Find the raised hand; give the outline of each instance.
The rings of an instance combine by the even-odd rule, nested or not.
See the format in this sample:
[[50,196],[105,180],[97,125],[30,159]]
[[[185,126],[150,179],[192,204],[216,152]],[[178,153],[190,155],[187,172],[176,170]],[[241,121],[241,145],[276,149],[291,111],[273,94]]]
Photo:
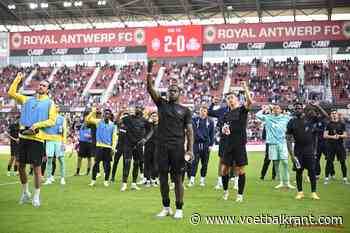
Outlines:
[[150,59],[149,61],[148,59],[147,71],[148,73],[152,73],[152,71],[154,60]]

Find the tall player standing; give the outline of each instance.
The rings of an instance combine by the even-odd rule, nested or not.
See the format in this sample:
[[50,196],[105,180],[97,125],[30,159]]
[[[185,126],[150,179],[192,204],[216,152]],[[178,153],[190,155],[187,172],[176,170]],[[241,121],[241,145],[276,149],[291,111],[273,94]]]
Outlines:
[[[158,158],[160,177],[160,189],[162,198],[163,208],[157,217],[164,217],[168,215],[172,215],[172,211],[170,207],[168,176],[169,170],[174,178],[175,183],[176,211],[173,217],[177,219],[183,218],[183,198],[184,194],[183,177],[185,169],[185,156],[187,161],[193,158],[193,140],[192,115],[189,109],[179,104],[180,88],[176,85],[170,85],[168,88],[168,100],[161,98],[154,88],[152,77],[152,71],[153,61],[148,61],[147,85],[147,89],[152,99],[158,108],[159,118],[158,134],[159,142],[159,158]],[[185,137],[187,140],[187,147],[185,153]]]
[[228,103],[229,111],[225,113],[223,120],[224,125],[222,128],[222,132],[224,135],[224,149],[222,173],[222,177],[224,193],[224,200],[227,200],[229,195],[228,189],[229,177],[229,169],[235,165],[236,169],[236,173],[238,176],[238,192],[236,200],[238,202],[243,202],[243,195],[245,184],[246,177],[245,174],[245,167],[248,163],[247,155],[246,151],[247,135],[246,136],[248,113],[251,108],[253,101],[248,88],[246,82],[242,81],[240,84],[245,94],[245,103],[241,106],[235,93],[231,92],[226,94],[226,99]]
[[20,121],[19,148],[19,169],[20,179],[22,186],[22,191],[20,200],[20,204],[22,204],[30,201],[31,195],[29,191],[27,175],[25,169],[27,164],[32,164],[34,168],[34,177],[35,191],[32,203],[34,207],[40,207],[40,194],[41,172],[42,157],[45,155],[44,146],[44,142],[46,139],[43,130],[54,125],[56,121],[57,113],[56,107],[53,101],[48,97],[49,87],[49,81],[41,81],[34,97],[30,97],[22,95],[17,92],[17,88],[23,77],[21,73],[19,73],[11,85],[8,93],[9,97],[15,99],[18,103],[22,105]]

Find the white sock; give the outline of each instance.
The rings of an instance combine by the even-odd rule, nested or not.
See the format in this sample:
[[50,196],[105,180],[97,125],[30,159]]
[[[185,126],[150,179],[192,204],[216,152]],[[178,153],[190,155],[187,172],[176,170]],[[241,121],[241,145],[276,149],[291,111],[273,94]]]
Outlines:
[[40,194],[40,187],[39,189],[35,189],[34,194],[35,196],[39,196]]
[[347,181],[347,177],[343,177],[343,180],[346,181]]
[[218,176],[218,184],[222,185],[222,176]]
[[205,177],[201,177],[200,180],[201,183],[204,183],[205,179]]
[[195,179],[195,177],[193,176],[190,177],[190,182],[194,183]]
[[23,191],[21,192],[28,193],[29,192],[29,188],[28,183],[24,183],[26,184],[22,184],[22,189]]

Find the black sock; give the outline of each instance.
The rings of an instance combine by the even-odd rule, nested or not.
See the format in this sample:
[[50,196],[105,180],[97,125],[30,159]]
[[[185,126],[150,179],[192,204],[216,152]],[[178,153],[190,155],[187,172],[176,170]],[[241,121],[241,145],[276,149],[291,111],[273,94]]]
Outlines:
[[245,174],[241,174],[243,175],[239,175],[238,184],[238,194],[242,195],[244,191],[246,177]]
[[80,168],[77,168],[76,170],[76,174],[79,174],[80,172]]
[[345,160],[344,160],[339,163],[341,163],[341,167],[343,178],[347,178],[347,168]]
[[302,188],[303,176],[302,177],[303,171],[299,169],[296,171],[296,178],[297,188],[298,192],[302,192]]
[[8,165],[7,169],[8,171],[9,173],[11,169],[11,165]]
[[87,168],[87,174],[88,176],[90,172],[90,168]]
[[18,166],[16,165],[14,165],[14,172],[17,172],[18,170]]
[[164,207],[170,207],[170,199],[163,199],[162,202]]
[[224,191],[228,190],[229,176],[230,175],[225,175],[227,176],[222,176],[222,180],[223,186]]
[[176,200],[176,209],[182,209],[183,205],[183,202],[177,202]]

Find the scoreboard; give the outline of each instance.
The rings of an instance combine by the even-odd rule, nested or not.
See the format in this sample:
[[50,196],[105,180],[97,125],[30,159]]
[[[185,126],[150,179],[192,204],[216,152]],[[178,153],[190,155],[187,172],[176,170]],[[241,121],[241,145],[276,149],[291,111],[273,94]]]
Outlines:
[[146,29],[146,37],[147,53],[148,57],[153,57],[157,58],[164,57],[181,57],[202,56],[202,26],[198,25],[191,25],[187,26],[173,26],[149,28]]

